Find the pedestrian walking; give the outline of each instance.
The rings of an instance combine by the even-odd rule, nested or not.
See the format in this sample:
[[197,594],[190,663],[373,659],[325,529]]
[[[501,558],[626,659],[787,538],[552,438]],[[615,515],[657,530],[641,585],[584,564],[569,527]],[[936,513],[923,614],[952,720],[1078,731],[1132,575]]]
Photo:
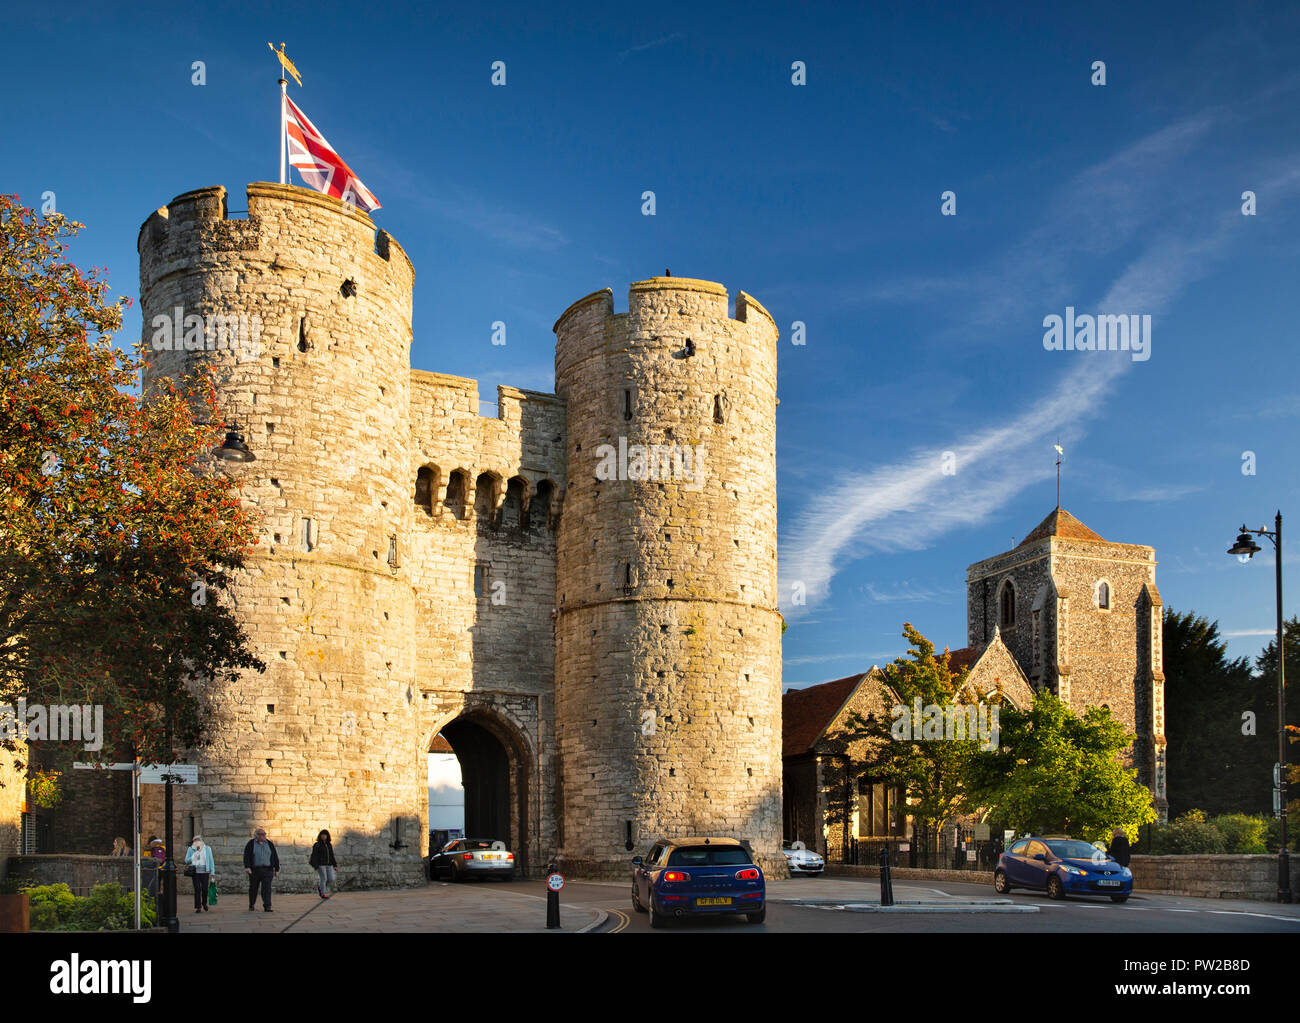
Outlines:
[[1116,827],[1113,832],[1112,840],[1108,852],[1111,857],[1123,867],[1129,867],[1131,858],[1131,850],[1126,834],[1122,828]]
[[112,850],[110,855],[116,857],[124,857],[130,855],[129,849],[124,837],[114,837]]
[[319,894],[322,899],[327,899],[331,897],[328,891],[328,884],[336,880],[336,862],[330,834],[328,830],[321,830],[312,849],[309,861],[312,867],[317,870],[319,882]]
[[214,859],[211,851],[199,836],[195,836],[185,855],[185,873],[192,878],[194,893],[194,904],[196,913],[209,910],[209,882],[215,875]]
[[268,840],[266,830],[260,827],[255,830],[253,838],[244,846],[243,865],[249,877],[249,912],[256,908],[257,895],[260,888],[264,912],[272,912],[272,882],[280,870],[278,855],[274,844]]

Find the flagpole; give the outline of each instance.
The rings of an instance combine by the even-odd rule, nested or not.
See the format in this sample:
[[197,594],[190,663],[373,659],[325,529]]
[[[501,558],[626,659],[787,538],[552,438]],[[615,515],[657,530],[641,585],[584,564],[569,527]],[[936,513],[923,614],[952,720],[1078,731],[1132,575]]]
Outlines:
[[283,76],[278,79],[281,91],[280,116],[280,184],[287,184],[286,175],[287,118],[287,79]]

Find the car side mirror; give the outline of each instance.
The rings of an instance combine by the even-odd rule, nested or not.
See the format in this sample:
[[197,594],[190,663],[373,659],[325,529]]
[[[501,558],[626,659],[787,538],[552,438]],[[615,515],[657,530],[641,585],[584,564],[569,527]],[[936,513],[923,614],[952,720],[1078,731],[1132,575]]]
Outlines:
[[635,856],[632,861],[633,865],[640,866],[643,864],[643,858],[640,856]]

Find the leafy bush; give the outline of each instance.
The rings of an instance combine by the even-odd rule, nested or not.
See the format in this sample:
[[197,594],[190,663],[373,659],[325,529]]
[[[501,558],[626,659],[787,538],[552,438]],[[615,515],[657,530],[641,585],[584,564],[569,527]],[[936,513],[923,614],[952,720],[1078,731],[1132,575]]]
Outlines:
[[1267,833],[1266,821],[1261,817],[1237,813],[1214,817],[1210,822],[1222,835],[1227,853],[1242,854],[1262,854],[1267,852],[1265,841]]
[[[81,931],[116,930],[131,930],[134,923],[133,895],[114,882],[96,885],[89,896],[77,897],[65,883],[26,888],[30,901],[30,926],[34,930]],[[142,899],[141,918],[142,926],[153,926],[157,914],[152,900],[146,894]]]
[[[1280,848],[1280,820],[1276,818],[1268,818],[1266,824],[1266,837],[1265,842],[1268,853],[1277,853]],[[1288,851],[1293,852],[1300,851],[1300,819],[1292,819],[1289,812],[1288,843]]]

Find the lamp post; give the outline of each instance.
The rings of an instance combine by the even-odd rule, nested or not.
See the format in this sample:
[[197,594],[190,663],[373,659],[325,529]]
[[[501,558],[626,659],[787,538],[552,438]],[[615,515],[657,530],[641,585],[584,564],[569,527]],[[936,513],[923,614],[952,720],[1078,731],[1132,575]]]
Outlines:
[[1289,880],[1289,856],[1287,846],[1287,776],[1285,688],[1285,658],[1282,590],[1282,517],[1279,509],[1276,515],[1274,532],[1266,529],[1249,530],[1243,525],[1235,544],[1227,553],[1250,558],[1262,549],[1252,540],[1252,534],[1267,537],[1275,547],[1278,712],[1278,747],[1280,806],[1280,848],[1278,858],[1278,902],[1290,904],[1293,900]]
[[250,462],[255,460],[255,456],[247,446],[244,437],[233,424],[228,429],[223,444],[219,447],[212,450],[212,455],[220,460],[242,463]]

